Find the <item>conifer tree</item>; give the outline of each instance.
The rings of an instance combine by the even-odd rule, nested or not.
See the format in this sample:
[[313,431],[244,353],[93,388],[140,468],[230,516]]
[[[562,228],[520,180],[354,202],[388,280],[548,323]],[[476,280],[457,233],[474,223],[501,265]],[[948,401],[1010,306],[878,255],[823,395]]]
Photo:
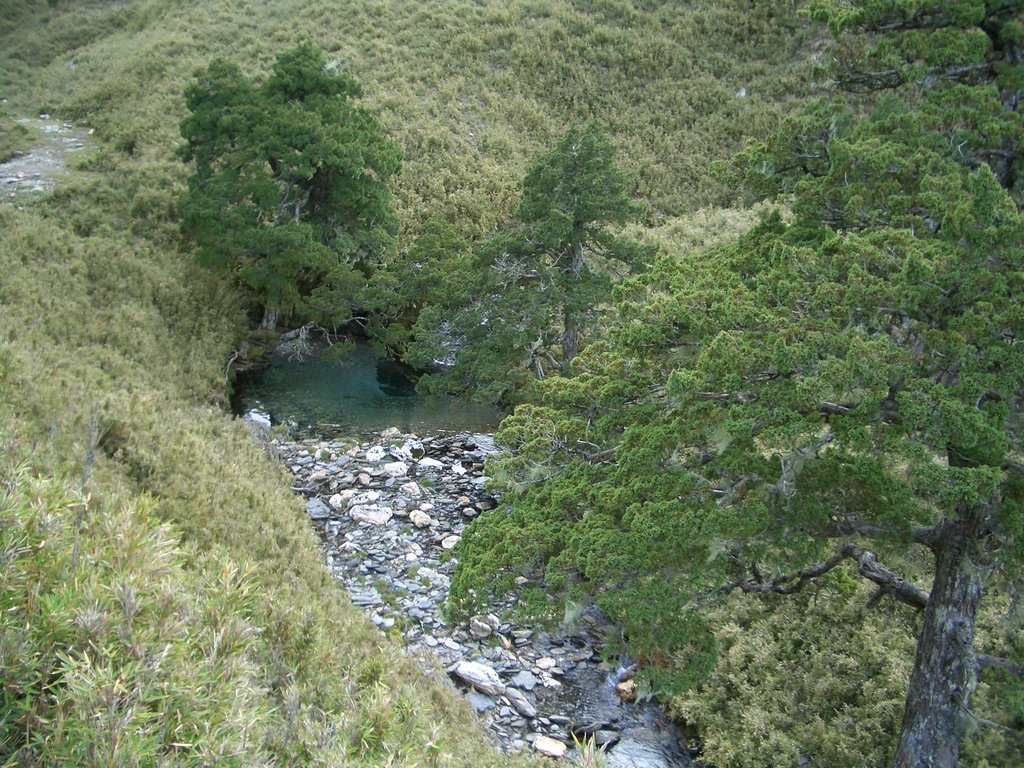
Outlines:
[[235,275],[264,311],[263,326],[274,327],[280,314],[335,324],[348,320],[359,305],[361,289],[393,249],[398,230],[387,182],[400,169],[400,153],[368,110],[353,103],[362,91],[350,75],[329,66],[320,52],[307,43],[280,54],[269,77],[261,85],[249,81],[234,63],[215,59],[185,92],[190,115],[182,122],[183,158],[195,164],[181,207],[184,233],[195,243],[200,262]]
[[1024,221],[1019,204],[1022,127],[1021,2],[873,2],[817,4],[813,11],[840,30],[855,31],[838,56],[837,85],[874,92],[867,103],[846,93],[812,104],[767,141],[750,146],[738,161],[753,189],[791,205],[792,222],[775,213],[737,244],[697,258],[680,254],[660,260],[650,276],[622,287],[618,321],[608,341],[582,352],[573,379],[540,389],[540,398],[505,422],[500,438],[517,449],[491,471],[517,493],[512,511],[482,517],[464,537],[452,596],[455,608],[509,584],[513,564],[524,566],[544,589],[577,598],[585,591],[622,622],[632,645],[659,683],[691,682],[713,663],[714,649],[697,611],[702,601],[732,592],[787,594],[808,588],[843,566],[877,586],[877,596],[920,610],[919,636],[893,766],[956,766],[964,736],[985,720],[972,714],[971,696],[981,674],[1023,675],[1021,660],[991,658],[975,650],[975,622],[985,596],[1018,591],[1024,554]]

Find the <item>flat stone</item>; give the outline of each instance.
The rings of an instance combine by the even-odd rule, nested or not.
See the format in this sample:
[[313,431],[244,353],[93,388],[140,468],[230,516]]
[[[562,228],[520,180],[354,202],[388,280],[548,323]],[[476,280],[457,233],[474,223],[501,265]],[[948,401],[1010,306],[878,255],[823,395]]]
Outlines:
[[439,469],[443,468],[444,464],[436,459],[429,457],[423,457],[418,462],[418,466],[421,468],[432,468]]
[[550,757],[559,758],[564,757],[567,751],[567,744],[550,737],[541,735],[535,739],[533,745],[536,750]]
[[493,669],[483,664],[467,661],[460,661],[450,670],[450,674],[465,684],[493,697],[506,693],[506,687]]
[[318,498],[312,498],[307,501],[306,506],[306,511],[310,518],[316,520],[322,520],[330,517],[331,511],[325,503]]
[[510,684],[528,691],[532,691],[537,686],[538,682],[537,678],[531,673],[529,671],[523,670],[511,678]]
[[517,712],[524,717],[532,719],[537,716],[537,710],[530,702],[525,695],[515,688],[506,688],[505,695]]
[[557,665],[557,661],[553,658],[549,657],[541,657],[536,660],[535,665],[538,669],[545,670],[549,670],[553,668]]
[[366,460],[374,463],[379,462],[387,455],[385,449],[381,446],[374,446],[366,450],[365,454]]
[[477,712],[483,712],[491,709],[496,706],[496,701],[487,695],[472,690],[467,696],[470,703]]
[[461,538],[460,536],[452,534],[444,537],[440,542],[441,546],[444,550],[452,550],[460,542]]
[[390,520],[392,516],[392,510],[376,505],[355,505],[349,511],[349,516],[355,521],[378,526],[386,525]]

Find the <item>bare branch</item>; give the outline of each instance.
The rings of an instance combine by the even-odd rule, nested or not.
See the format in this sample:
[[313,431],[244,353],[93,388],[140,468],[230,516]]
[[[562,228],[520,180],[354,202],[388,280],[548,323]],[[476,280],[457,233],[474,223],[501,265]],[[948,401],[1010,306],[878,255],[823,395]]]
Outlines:
[[983,654],[977,655],[977,663],[979,674],[987,670],[993,668],[1001,669],[1018,678],[1024,679],[1024,664],[1007,659]]
[[[844,560],[848,558],[855,560],[860,575],[878,585],[880,592],[892,596],[899,601],[916,608],[922,608],[927,604],[929,596],[926,591],[878,563],[875,554],[852,543],[846,543],[825,560],[798,572],[765,580],[752,568],[741,562],[734,556],[729,557],[742,573],[742,577],[723,586],[714,591],[727,594],[737,589],[750,593],[765,593],[792,594],[801,590],[809,583],[834,569]],[[877,594],[870,599],[872,604],[876,603],[882,595]]]

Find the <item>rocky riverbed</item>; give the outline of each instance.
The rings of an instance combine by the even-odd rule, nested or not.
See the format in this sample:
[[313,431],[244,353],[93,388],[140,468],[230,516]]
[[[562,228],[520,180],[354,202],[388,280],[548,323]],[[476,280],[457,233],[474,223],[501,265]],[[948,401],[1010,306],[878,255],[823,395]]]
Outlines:
[[[269,440],[270,446],[295,476],[294,490],[306,498],[306,511],[324,543],[328,567],[382,631],[401,634],[410,653],[443,665],[505,751],[533,749],[553,757],[572,756],[574,739],[590,738],[607,751],[607,766],[662,768],[691,765],[682,737],[655,703],[636,704],[630,670],[618,669],[601,660],[600,650],[610,626],[595,610],[584,611],[572,628],[552,633],[515,626],[506,619],[511,600],[458,626],[447,623],[441,613],[455,561],[451,554],[469,520],[500,508],[500,501],[485,488],[484,462],[495,446],[490,435],[441,434],[419,437],[390,429],[371,439],[354,444],[351,440]],[[246,419],[266,427],[270,421],[250,413]]]
[[40,137],[39,142],[24,153],[0,165],[0,204],[24,202],[39,194],[50,191],[55,185],[56,179],[66,168],[69,156],[85,147],[91,131],[54,119],[48,115],[41,115],[37,118],[23,118],[19,122],[37,131]]

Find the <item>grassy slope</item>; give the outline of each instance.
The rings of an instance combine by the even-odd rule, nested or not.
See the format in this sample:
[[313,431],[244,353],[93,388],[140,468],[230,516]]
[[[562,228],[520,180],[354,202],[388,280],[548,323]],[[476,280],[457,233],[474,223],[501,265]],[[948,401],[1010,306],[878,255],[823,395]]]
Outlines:
[[48,111],[96,127],[96,144],[52,198],[30,211],[0,210],[0,376],[4,593],[0,662],[20,683],[4,687],[0,753],[43,764],[154,761],[182,764],[498,764],[460,702],[424,677],[343,600],[322,570],[316,546],[282,474],[217,407],[224,392],[223,368],[238,315],[230,293],[196,272],[176,247],[174,203],[186,171],[173,159],[184,88],[195,68],[222,54],[258,72],[284,47],[307,38],[348,62],[408,157],[397,193],[406,227],[413,234],[426,213],[441,213],[470,231],[484,232],[510,212],[525,161],[573,121],[594,116],[608,125],[658,215],[658,232],[672,242],[676,216],[730,197],[707,173],[711,160],[728,156],[743,134],[763,131],[780,114],[782,94],[798,95],[809,33],[802,27],[779,25],[765,5],[745,2],[631,3],[358,0],[343,4],[305,0],[186,3],[179,0],[61,1],[55,11],[39,0],[6,0],[0,20],[0,94],[13,112]]

